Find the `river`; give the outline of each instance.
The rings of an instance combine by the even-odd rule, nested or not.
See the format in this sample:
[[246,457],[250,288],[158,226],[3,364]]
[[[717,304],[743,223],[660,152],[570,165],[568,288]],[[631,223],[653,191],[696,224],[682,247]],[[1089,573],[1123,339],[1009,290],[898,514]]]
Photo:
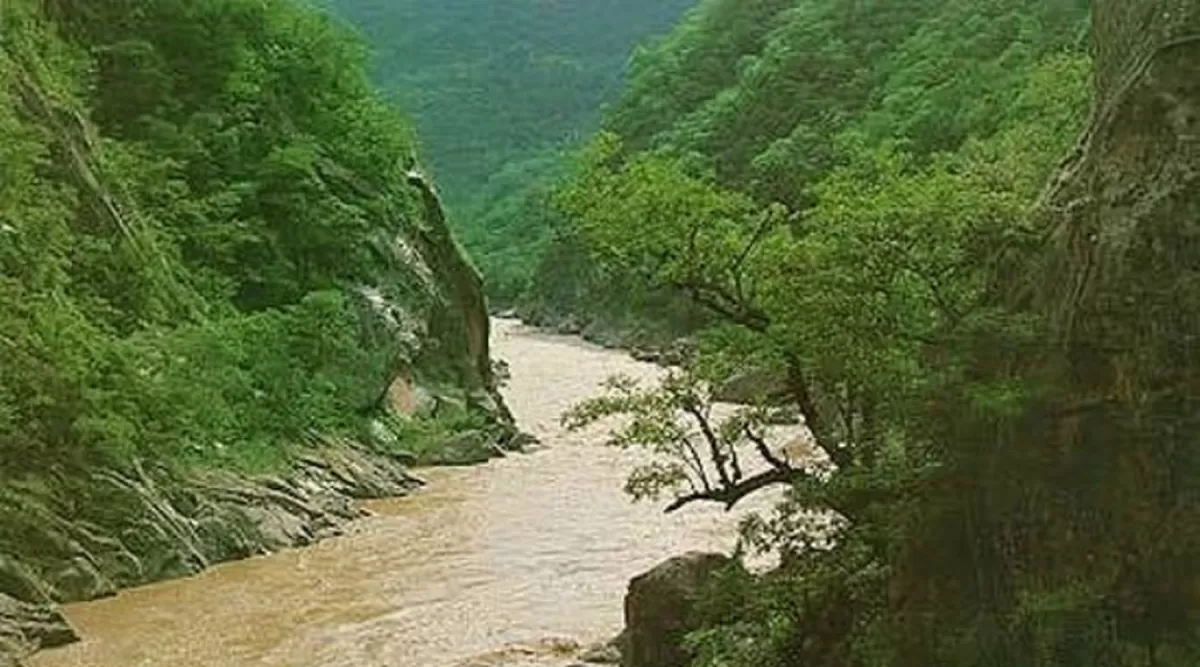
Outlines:
[[33,667],[456,667],[566,664],[570,657],[558,648],[608,639],[621,628],[623,594],[629,578],[665,558],[692,549],[729,551],[739,516],[695,505],[667,517],[655,503],[632,503],[620,489],[637,455],[602,446],[604,430],[567,434],[557,421],[564,408],[597,392],[599,384],[614,372],[652,380],[660,369],[573,338],[535,332],[513,321],[499,320],[493,325],[493,354],[509,363],[512,376],[504,396],[522,428],[543,440],[540,449],[471,468],[422,470],[429,486],[410,497],[372,503],[376,515],[353,524],[345,536],[307,548],[220,566],[197,576],[126,591],[115,598],[67,606],[66,613],[85,639],[71,647],[39,654],[28,662]]

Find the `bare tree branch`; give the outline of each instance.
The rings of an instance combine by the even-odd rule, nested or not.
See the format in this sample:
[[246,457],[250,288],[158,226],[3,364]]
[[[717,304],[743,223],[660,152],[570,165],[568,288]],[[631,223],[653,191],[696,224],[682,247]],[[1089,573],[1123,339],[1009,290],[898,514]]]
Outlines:
[[763,218],[755,232],[748,241],[746,245],[731,264],[729,270],[731,273],[739,271],[744,263],[749,257],[760,242],[764,239],[766,235],[775,225],[774,218],[769,211],[764,212]]
[[756,308],[742,303],[719,287],[708,284],[693,278],[694,279],[670,281],[669,286],[684,293],[696,303],[733,322],[758,332],[763,332],[769,327],[770,321],[766,314]]
[[727,457],[721,449],[720,440],[714,432],[708,418],[695,402],[689,401],[683,406],[685,412],[692,416],[699,426],[703,436],[709,446],[709,453],[722,485],[727,487],[733,484],[726,467],[727,463]]
[[799,358],[793,352],[787,352],[785,356],[787,368],[787,381],[788,389],[799,407],[815,443],[839,469],[849,468],[853,462],[850,452],[831,443],[831,436],[825,425],[823,416],[814,399],[806,376]]
[[738,483],[704,492],[690,494],[677,498],[664,509],[666,513],[674,512],[691,503],[702,501],[717,502],[723,504],[726,510],[731,510],[741,500],[757,491],[774,485],[789,484],[805,474],[802,470],[789,468],[783,469],[774,468],[759,474],[754,475]]
[[683,457],[698,479],[701,483],[705,491],[709,491],[713,488],[708,478],[702,459],[692,443],[687,437],[681,437],[676,442],[680,449],[686,453]]
[[748,299],[743,283],[743,265],[766,235],[774,226],[774,219],[769,210],[764,212],[762,221],[743,249],[735,258],[727,270],[733,281],[734,292],[739,302],[746,303]]
[[729,449],[731,467],[734,483],[740,482],[743,477],[743,471],[740,463],[738,451],[736,446],[731,446]]
[[744,432],[747,438],[755,445],[756,449],[761,457],[774,468],[780,470],[794,470],[790,464],[776,456],[770,449],[764,438],[759,434],[754,433],[750,427],[746,425]]

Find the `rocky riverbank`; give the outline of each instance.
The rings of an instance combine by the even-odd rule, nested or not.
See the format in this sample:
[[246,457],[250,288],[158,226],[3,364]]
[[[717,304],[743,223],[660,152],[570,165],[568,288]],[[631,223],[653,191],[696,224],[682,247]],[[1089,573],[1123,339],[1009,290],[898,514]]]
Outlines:
[[[480,277],[451,235],[435,185],[421,173],[408,133],[372,92],[356,48],[304,3],[244,3],[236,21],[203,3],[186,12],[160,7],[132,18],[118,8],[16,0],[0,3],[0,159],[13,172],[0,180],[4,219],[0,227],[0,359],[0,663],[3,667],[38,649],[77,639],[55,604],[107,597],[124,588],[193,574],[217,563],[300,546],[334,535],[361,513],[357,499],[402,495],[420,484],[405,468],[413,462],[467,464],[487,460],[515,438],[492,375],[487,310]],[[150,76],[162,84],[144,109],[121,92]],[[192,61],[205,39],[246,57]],[[317,63],[329,74],[300,86],[294,74]],[[248,125],[235,119],[270,107],[270,117]],[[314,432],[352,435],[366,444],[308,436]],[[272,85],[238,87],[247,74]],[[107,57],[133,43],[139,55]]]
[[618,321],[611,321],[601,317],[570,314],[551,314],[531,308],[517,308],[493,312],[493,316],[502,319],[513,319],[535,328],[555,334],[577,336],[586,341],[608,349],[625,350],[636,360],[667,367],[681,365],[695,352],[695,342],[684,329],[657,329],[645,323],[631,319]]
[[[124,470],[97,470],[85,486],[9,483],[0,489],[0,666],[11,667],[28,653],[73,642],[79,638],[55,606],[59,603],[89,600],[116,594],[119,589],[195,574],[215,564],[306,545],[341,534],[344,524],[367,514],[355,501],[405,495],[423,484],[407,469],[408,456],[382,454],[354,442],[326,442],[298,457],[287,474],[253,475],[219,472],[180,474],[136,464]],[[492,442],[477,460],[486,460],[499,446]]]

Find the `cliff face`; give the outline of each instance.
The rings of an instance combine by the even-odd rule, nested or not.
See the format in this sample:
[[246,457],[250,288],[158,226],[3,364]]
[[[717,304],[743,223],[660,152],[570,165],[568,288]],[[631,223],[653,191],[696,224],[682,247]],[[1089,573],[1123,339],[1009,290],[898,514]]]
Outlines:
[[[123,587],[194,573],[214,563],[303,544],[337,533],[341,524],[360,515],[353,499],[403,494],[419,483],[407,474],[413,431],[448,440],[469,426],[467,459],[485,456],[512,436],[506,413],[494,390],[488,350],[488,318],[479,279],[449,233],[433,185],[409,173],[413,146],[409,130],[367,85],[360,50],[333,22],[286,0],[195,3],[166,0],[14,0],[0,4],[0,654],[6,665],[28,652],[75,639],[53,604],[106,596]],[[425,456],[439,443],[421,442]]]

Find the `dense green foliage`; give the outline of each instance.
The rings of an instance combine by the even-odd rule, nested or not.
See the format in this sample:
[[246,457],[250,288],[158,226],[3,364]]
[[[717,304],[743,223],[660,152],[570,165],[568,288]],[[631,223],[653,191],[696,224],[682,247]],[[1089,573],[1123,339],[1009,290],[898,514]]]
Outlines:
[[[703,2],[669,38],[634,55],[628,92],[608,113],[605,129],[620,137],[626,154],[645,151],[677,160],[686,171],[748,194],[761,205],[780,203],[798,212],[814,205],[814,189],[832,171],[888,142],[911,160],[924,161],[937,154],[955,152],[968,140],[990,137],[1027,115],[1028,95],[1022,96],[1031,73],[1059,54],[1084,52],[1086,3],[1073,0],[1049,2],[909,2],[905,3],[763,2],[746,3]],[[542,305],[545,289],[563,290],[554,265],[547,264],[539,271],[530,300]]]
[[[552,201],[561,231],[536,279],[534,299],[595,294],[622,280],[709,310],[694,363],[656,388],[621,383],[568,415],[578,425],[618,413],[633,418],[613,436],[615,445],[646,444],[658,457],[630,480],[636,496],[669,491],[679,504],[707,500],[730,504],[766,485],[788,483],[790,494],[775,516],[746,525],[749,543],[783,553],[784,565],[765,576],[731,571],[705,603],[705,629],[690,638],[701,666],[782,665],[1194,665],[1197,589],[1195,518],[1194,364],[1179,372],[1161,354],[1182,354],[1184,330],[1195,331],[1194,309],[1161,291],[1172,279],[1147,261],[1104,307],[1120,316],[1134,303],[1179,304],[1191,322],[1150,326],[1131,319],[1105,326],[1122,340],[1096,336],[1066,345],[1062,332],[1078,311],[1032,307],[1020,288],[1048,233],[1030,213],[1062,157],[1072,154],[1091,102],[1087,3],[1022,0],[909,2],[708,0],[663,42],[636,55],[628,91]],[[803,466],[757,446],[764,438],[765,412],[753,410],[716,420],[707,388],[748,367],[776,375],[806,417],[820,462]],[[1173,242],[1129,244],[1129,253],[1170,258],[1176,275],[1189,275]],[[812,512],[833,512],[841,523],[832,544],[812,544]],[[607,305],[600,296],[569,304],[602,315]],[[1031,288],[1079,300],[1065,285]],[[674,427],[673,414],[683,414],[691,427]],[[1161,238],[1178,238],[1156,219]]]
[[[419,236],[423,213],[418,195],[406,182],[405,160],[412,152],[411,130],[373,91],[365,72],[365,51],[338,23],[285,0],[49,0],[14,0],[3,4],[0,78],[0,359],[0,467],[6,476],[128,456],[267,465],[312,433],[357,434],[392,376],[419,360],[411,329],[438,305],[420,256],[396,251]],[[405,320],[392,327],[373,312],[367,296],[403,307]]]
[[549,226],[541,202],[552,181],[562,173],[562,151],[596,130],[601,106],[615,98],[630,48],[648,35],[667,30],[694,0],[576,0],[495,2],[491,0],[322,0],[365,32],[377,53],[374,68],[377,81],[410,112],[419,131],[422,155],[430,164],[447,198],[453,223],[463,243],[486,276],[492,298],[510,303],[524,287],[546,244]]
[[495,2],[484,0],[329,0],[328,4],[363,30],[377,51],[375,69],[379,83],[411,112],[420,131],[422,146],[451,202],[468,201],[489,178],[516,163],[538,158],[547,149],[592,131],[601,105],[619,91],[621,73],[630,47],[649,33],[667,29],[690,4],[690,0],[593,2],[586,0]]

